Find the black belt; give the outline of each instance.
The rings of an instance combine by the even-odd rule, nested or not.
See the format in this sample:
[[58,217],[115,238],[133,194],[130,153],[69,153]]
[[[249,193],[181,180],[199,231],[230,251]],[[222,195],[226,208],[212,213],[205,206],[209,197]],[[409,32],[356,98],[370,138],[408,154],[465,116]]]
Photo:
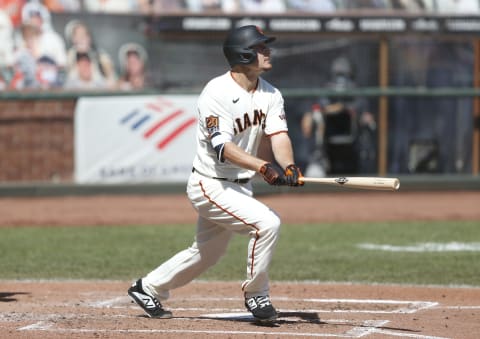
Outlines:
[[[223,181],[227,181],[236,183],[241,184],[245,184],[249,182],[250,180],[250,178],[236,179],[231,179],[219,177],[211,177],[209,178]],[[204,176],[205,176],[193,167],[192,169],[192,173],[196,172]],[[208,177],[207,175],[206,177]]]

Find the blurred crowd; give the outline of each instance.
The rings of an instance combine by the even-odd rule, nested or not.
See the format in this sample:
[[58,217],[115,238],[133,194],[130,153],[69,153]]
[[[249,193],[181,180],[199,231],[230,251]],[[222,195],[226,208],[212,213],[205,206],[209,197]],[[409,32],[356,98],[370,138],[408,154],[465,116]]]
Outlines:
[[66,24],[63,32],[57,32],[52,25],[52,13],[66,12],[70,13],[83,12],[113,14],[151,14],[174,13],[178,11],[189,12],[248,13],[265,13],[274,14],[290,12],[323,13],[345,10],[374,10],[417,11],[454,14],[467,13],[474,14],[479,12],[479,0],[285,0],[42,0],[0,0],[0,90],[53,89],[91,90],[95,89],[114,90],[140,90],[152,84],[147,74],[148,55],[144,47],[136,43],[128,42],[119,47],[117,55],[111,55],[97,45],[92,29],[84,22],[75,19]]
[[280,13],[293,12],[316,13],[326,13],[335,11],[364,9],[369,10],[375,9],[380,10],[396,10],[414,12],[455,13],[479,13],[479,4],[477,0],[49,0],[44,1],[51,11],[80,11],[122,13],[162,14],[167,12],[184,11],[200,12],[205,11],[214,11],[224,13],[246,12],[253,13]]
[[167,12],[184,11],[200,12],[205,11],[211,11],[225,13],[236,13],[240,12],[255,13],[271,13],[269,14],[292,12],[317,13],[327,13],[335,11],[365,9],[370,10],[375,9],[388,11],[393,10],[397,11],[447,13],[479,13],[479,2],[475,0],[49,0],[44,0],[47,7],[53,11],[80,11],[120,13],[162,14]]
[[82,12],[121,14],[162,14],[181,11],[186,12],[194,12],[211,11],[223,13],[267,13],[271,14],[299,12],[310,13],[323,13],[364,9],[369,10],[399,11],[454,14],[455,13],[465,13],[474,14],[480,12],[479,0],[42,0],[0,0],[0,5],[5,8],[8,12],[16,10],[12,7],[20,6],[27,2],[42,2],[50,12]]
[[[90,27],[80,20],[72,20],[66,24],[63,35],[54,29],[52,23],[51,12],[59,7],[73,9],[79,5],[79,1],[17,1],[0,0],[0,86],[0,90],[53,90],[57,89],[76,90],[140,90],[148,86],[146,67],[148,57],[145,48],[137,43],[126,42],[119,48],[116,60],[96,44]],[[95,1],[101,4],[107,1]],[[85,1],[86,4],[94,1]]]

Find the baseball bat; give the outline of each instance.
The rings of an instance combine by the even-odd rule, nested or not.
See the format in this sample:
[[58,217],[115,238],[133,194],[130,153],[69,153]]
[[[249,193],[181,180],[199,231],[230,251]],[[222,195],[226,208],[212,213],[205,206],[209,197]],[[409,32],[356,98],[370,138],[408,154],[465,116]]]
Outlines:
[[394,191],[399,189],[400,185],[399,179],[395,178],[373,177],[348,177],[326,178],[300,177],[299,180],[306,183],[308,182],[347,187],[360,189],[381,190],[387,190]]

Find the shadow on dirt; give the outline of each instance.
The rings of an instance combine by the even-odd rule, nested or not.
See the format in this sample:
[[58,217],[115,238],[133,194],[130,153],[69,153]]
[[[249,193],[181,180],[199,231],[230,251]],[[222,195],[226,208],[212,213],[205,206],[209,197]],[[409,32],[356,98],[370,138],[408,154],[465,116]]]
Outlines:
[[[345,323],[346,322],[325,321],[321,320],[318,313],[314,312],[306,312],[297,311],[293,312],[279,312],[277,321],[273,323],[266,323],[256,322],[252,316],[248,314],[219,317],[214,317],[202,316],[201,319],[206,319],[236,322],[247,322],[254,326],[267,327],[279,327],[283,325],[292,325],[306,323],[310,324],[327,325],[367,328],[372,328],[372,325],[361,323],[356,324],[351,322]],[[384,326],[374,326],[377,329],[415,333],[421,331],[412,329]],[[195,318],[199,317],[192,317]]]
[[13,302],[17,301],[17,299],[13,297],[17,295],[22,295],[31,294],[27,292],[0,292],[0,302]]

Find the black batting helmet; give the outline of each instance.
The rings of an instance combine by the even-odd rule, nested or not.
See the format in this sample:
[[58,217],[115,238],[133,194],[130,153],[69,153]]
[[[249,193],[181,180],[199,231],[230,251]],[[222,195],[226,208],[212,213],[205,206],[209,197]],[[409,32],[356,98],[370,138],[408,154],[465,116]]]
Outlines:
[[263,43],[271,43],[277,38],[273,37],[267,37],[260,28],[254,25],[246,25],[232,30],[227,36],[223,45],[223,52],[231,67],[237,64],[251,64],[256,58],[256,52],[251,48],[254,46]]

